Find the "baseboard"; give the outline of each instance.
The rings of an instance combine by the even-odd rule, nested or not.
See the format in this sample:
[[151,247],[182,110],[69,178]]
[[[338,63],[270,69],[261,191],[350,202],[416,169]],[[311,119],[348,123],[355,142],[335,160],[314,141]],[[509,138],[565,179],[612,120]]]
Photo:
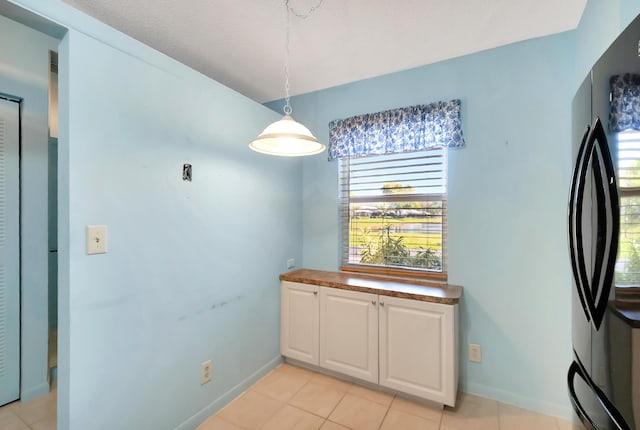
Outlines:
[[205,420],[212,415],[221,409],[245,391],[259,379],[281,363],[283,358],[279,355],[271,360],[255,372],[246,378],[234,387],[218,398],[194,415],[175,428],[174,430],[193,430]]
[[573,411],[567,398],[567,405],[564,405],[523,396],[499,389],[480,384],[467,384],[459,388],[463,391],[475,395],[492,399],[504,403],[513,405],[525,409],[547,415],[558,417],[570,421],[577,422]]
[[356,384],[372,390],[393,395],[397,395],[421,404],[427,405],[433,409],[443,409],[444,405],[441,403],[429,400],[401,391],[385,387],[379,384],[366,381],[338,372],[289,358],[285,358],[284,361],[292,365],[330,376],[334,378]]
[[20,393],[20,402],[27,402],[43,395],[47,394],[50,390],[49,383],[45,382],[35,387],[30,388]]

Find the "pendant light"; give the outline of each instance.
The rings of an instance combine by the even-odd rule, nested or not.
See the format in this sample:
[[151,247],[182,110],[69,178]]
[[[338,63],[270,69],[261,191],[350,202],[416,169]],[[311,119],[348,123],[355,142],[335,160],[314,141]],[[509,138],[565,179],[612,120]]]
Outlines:
[[286,51],[285,74],[285,91],[286,95],[285,99],[284,114],[283,118],[267,126],[257,139],[251,142],[248,146],[253,150],[265,154],[283,156],[302,156],[318,154],[325,150],[325,146],[318,142],[317,138],[310,132],[308,128],[298,122],[291,116],[292,112],[290,101],[289,66],[290,26],[290,14],[293,13],[300,18],[306,18],[312,14],[321,4],[322,0],[306,14],[299,14],[292,10],[289,4],[289,0],[285,0],[286,14]]

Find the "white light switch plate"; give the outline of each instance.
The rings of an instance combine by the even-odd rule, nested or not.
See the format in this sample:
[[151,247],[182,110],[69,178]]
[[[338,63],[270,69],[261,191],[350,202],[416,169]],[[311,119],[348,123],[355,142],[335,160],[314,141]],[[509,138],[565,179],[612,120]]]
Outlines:
[[477,344],[469,344],[469,361],[474,362],[480,363],[482,361],[481,346]]
[[91,255],[95,254],[107,253],[107,225],[87,225],[87,254]]

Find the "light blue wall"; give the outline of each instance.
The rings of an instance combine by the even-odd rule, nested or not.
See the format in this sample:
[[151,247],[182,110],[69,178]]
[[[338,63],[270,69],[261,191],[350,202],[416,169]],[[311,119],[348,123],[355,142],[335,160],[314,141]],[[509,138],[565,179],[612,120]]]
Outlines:
[[[260,155],[248,150],[248,142],[279,115],[56,1],[16,0],[70,29],[60,48],[59,251],[59,429],[190,429],[235,396],[260,375],[279,362],[279,273],[286,271],[286,258],[301,260],[301,161]],[[86,225],[108,224],[108,254],[89,256],[85,253]],[[200,362],[213,359],[213,382],[200,386]],[[182,163],[193,164],[193,183],[181,181]]]
[[575,88],[576,90],[597,60],[631,21],[640,13],[640,3],[636,0],[590,0],[587,4],[579,25],[576,31],[576,45],[574,54],[576,67]]
[[[296,118],[311,128],[322,141],[328,142],[327,122],[334,119],[392,108],[455,98],[462,99],[463,126],[467,148],[449,151],[449,283],[463,285],[464,293],[460,307],[461,382],[463,390],[558,415],[570,416],[564,377],[571,358],[570,319],[570,277],[565,225],[567,192],[570,173],[570,107],[573,70],[570,55],[575,37],[567,33],[516,44],[432,65],[297,97],[292,102]],[[339,234],[337,192],[338,164],[323,157],[311,157],[303,162],[303,266],[310,268],[336,270],[339,265]],[[469,342],[482,345],[483,361],[480,365],[466,361],[466,346]]]
[[[279,273],[285,271],[287,257],[300,257],[300,161],[271,158],[249,151],[248,141],[277,116],[263,107],[227,89],[196,76],[175,76],[162,69],[161,63],[155,67],[77,32],[69,33],[69,189],[60,184],[60,193],[69,192],[70,226],[70,429],[103,429],[174,428],[203,409],[223,406],[211,403],[222,397],[240,393],[235,387],[279,361]],[[86,256],[86,224],[108,224],[109,254]],[[200,363],[212,358],[214,382],[203,387],[199,382]],[[193,183],[181,181],[182,163],[193,163]]]
[[48,305],[48,250],[47,241],[48,229],[47,212],[48,124],[47,120],[48,104],[48,90],[49,50],[57,50],[58,40],[40,33],[6,18],[0,16],[0,92],[24,98],[22,105],[21,156],[21,388],[21,397],[24,402],[48,391],[47,371]]
[[[328,122],[334,119],[392,108],[460,97],[467,148],[449,151],[449,283],[465,286],[460,315],[461,343],[461,389],[550,414],[571,417],[564,376],[571,360],[570,275],[566,237],[566,205],[571,165],[571,99],[590,67],[640,10],[636,1],[590,1],[578,30],[520,43],[432,65],[295,97],[292,101],[295,117],[310,128],[323,141],[328,142]],[[337,270],[340,264],[337,189],[338,165],[319,155],[303,161],[303,266],[309,268]],[[466,361],[467,343],[481,343],[484,362],[477,364]],[[281,100],[266,105],[280,112]]]

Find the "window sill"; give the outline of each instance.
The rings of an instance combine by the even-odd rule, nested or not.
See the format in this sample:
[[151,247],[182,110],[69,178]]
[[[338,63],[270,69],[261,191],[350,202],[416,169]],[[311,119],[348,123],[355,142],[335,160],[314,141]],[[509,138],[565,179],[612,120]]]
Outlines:
[[395,277],[399,277],[409,279],[416,279],[431,280],[442,283],[447,283],[447,273],[437,273],[406,269],[384,267],[362,266],[341,266],[340,271],[345,272],[349,272],[372,275]]

